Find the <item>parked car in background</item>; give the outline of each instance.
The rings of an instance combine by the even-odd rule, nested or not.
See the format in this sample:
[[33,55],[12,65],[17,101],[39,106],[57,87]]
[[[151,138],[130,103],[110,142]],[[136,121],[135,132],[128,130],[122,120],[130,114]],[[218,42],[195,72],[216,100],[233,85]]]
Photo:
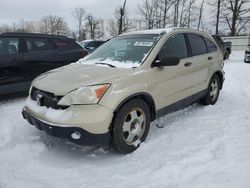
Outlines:
[[245,52],[244,62],[249,63],[250,63],[250,44],[249,44]]
[[212,35],[212,36],[215,40],[219,46],[223,53],[223,56],[224,60],[228,59],[231,53],[231,50],[232,42],[224,42],[219,35]]
[[215,104],[217,100],[224,81],[223,58],[220,49],[212,37],[206,33],[195,30],[180,28],[163,29],[131,32],[113,38],[107,42],[91,54],[77,63],[48,72],[36,78],[32,83],[29,96],[22,112],[25,119],[31,124],[51,135],[68,139],[78,144],[109,144],[120,153],[130,153],[139,147],[140,143],[146,139],[150,126],[151,121],[165,114],[200,100],[204,105]]
[[95,50],[101,45],[105,43],[105,41],[101,40],[85,40],[78,43],[84,48],[90,53],[91,53]]
[[42,73],[55,68],[66,65],[79,59],[86,56],[89,53],[81,47],[76,41],[70,38],[64,36],[52,35],[39,34],[27,33],[4,33],[0,35],[0,95],[10,93],[27,91],[29,87],[32,80],[36,77]]

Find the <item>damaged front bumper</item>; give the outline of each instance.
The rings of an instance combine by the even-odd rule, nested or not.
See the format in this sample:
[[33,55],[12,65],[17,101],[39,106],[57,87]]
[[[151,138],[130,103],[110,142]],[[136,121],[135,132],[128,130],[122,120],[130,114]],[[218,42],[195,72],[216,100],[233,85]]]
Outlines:
[[45,131],[48,134],[57,137],[69,140],[74,143],[81,145],[107,145],[109,142],[110,136],[109,132],[102,134],[93,134],[79,127],[62,127],[51,124],[38,119],[39,118],[34,117],[30,114],[24,108],[22,111],[23,118],[27,120],[30,124],[34,125],[37,129]]
[[57,137],[68,139],[73,142],[78,144],[85,145],[91,145],[95,144],[100,145],[107,145],[109,141],[110,137],[109,129],[112,121],[113,115],[113,111],[110,109],[100,105],[74,105],[70,106],[66,109],[56,109],[48,108],[44,106],[40,106],[37,102],[28,97],[26,104],[22,111],[23,116],[29,123],[33,125],[40,130],[42,130],[51,135]]

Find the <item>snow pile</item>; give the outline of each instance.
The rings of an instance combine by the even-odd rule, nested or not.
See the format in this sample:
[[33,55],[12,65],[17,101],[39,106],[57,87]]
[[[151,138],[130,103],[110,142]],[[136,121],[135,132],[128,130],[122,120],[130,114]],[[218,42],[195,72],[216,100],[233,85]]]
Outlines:
[[[77,61],[79,62],[76,63],[82,63],[80,64],[86,65],[101,66],[110,67],[110,65],[115,67],[118,68],[134,68],[140,66],[140,63],[139,62],[127,61],[120,62],[120,61],[109,59],[110,58],[103,60],[98,59],[90,60],[86,60],[83,58]],[[146,56],[145,54],[144,57]]]
[[[21,109],[26,99],[14,99],[0,102],[0,188],[20,188],[24,187],[41,188],[66,188],[75,187],[79,188],[92,187],[136,187],[141,188],[150,187],[167,187],[202,188],[206,187],[231,188],[248,188],[250,184],[250,118],[249,114],[250,110],[250,64],[243,63],[244,52],[234,52],[225,63],[226,81],[217,104],[213,106],[204,106],[195,104],[177,112],[165,116],[153,122],[146,142],[141,144],[140,148],[132,154],[126,155],[120,155],[106,148],[88,146],[84,147],[75,145],[67,141],[49,136],[28,124],[21,116]],[[161,124],[165,128],[159,129],[154,125]]]

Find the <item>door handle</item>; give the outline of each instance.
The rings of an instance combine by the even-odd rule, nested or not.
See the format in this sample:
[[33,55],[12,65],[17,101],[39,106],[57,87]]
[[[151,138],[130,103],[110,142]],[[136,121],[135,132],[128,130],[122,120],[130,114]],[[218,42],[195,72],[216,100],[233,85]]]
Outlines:
[[213,58],[214,57],[210,56],[209,55],[208,60],[212,60]]
[[192,62],[187,62],[183,65],[187,67],[188,67],[192,65]]

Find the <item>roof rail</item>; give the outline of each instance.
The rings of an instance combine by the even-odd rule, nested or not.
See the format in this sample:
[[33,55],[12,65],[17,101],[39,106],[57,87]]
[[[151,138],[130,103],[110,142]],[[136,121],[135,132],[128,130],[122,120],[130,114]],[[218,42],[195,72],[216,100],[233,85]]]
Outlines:
[[37,36],[52,37],[58,37],[67,38],[67,36],[61,35],[55,35],[40,33],[36,33],[20,32],[5,32],[0,34],[2,36],[6,35],[19,36],[23,36],[21,35],[28,36]]

